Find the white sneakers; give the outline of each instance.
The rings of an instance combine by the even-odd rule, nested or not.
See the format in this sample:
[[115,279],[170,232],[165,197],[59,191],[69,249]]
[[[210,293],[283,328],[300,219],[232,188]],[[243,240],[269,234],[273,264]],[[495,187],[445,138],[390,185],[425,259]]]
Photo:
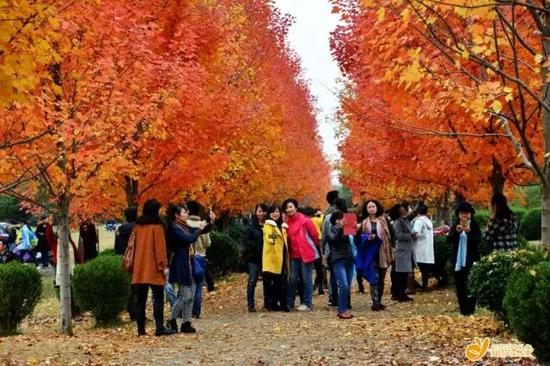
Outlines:
[[305,304],[301,304],[297,309],[299,311],[311,311],[312,309],[306,305]]

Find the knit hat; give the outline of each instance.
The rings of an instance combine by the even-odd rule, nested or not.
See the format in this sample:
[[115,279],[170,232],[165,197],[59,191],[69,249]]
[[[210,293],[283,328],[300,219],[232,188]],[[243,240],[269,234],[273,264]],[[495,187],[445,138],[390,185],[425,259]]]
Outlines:
[[475,214],[475,210],[472,205],[468,202],[465,201],[463,202],[458,203],[455,212],[456,216],[458,216],[459,212],[469,212],[473,215]]

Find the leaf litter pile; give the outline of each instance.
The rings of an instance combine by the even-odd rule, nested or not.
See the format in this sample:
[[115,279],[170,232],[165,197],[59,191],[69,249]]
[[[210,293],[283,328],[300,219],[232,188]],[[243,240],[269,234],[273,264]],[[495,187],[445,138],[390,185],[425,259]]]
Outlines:
[[[202,318],[193,322],[198,331],[195,335],[181,334],[164,337],[154,337],[154,322],[147,323],[148,336],[137,338],[135,324],[124,314],[119,324],[109,328],[95,328],[93,318],[86,314],[75,324],[73,337],[57,334],[58,301],[55,296],[43,299],[35,310],[34,314],[23,322],[19,335],[0,339],[0,365],[283,365],[457,365],[474,364],[465,358],[464,348],[473,342],[474,337],[490,337],[493,343],[520,343],[507,333],[504,326],[482,310],[476,311],[476,316],[464,317],[458,313],[455,295],[452,289],[438,290],[414,296],[415,301],[410,303],[395,303],[385,294],[386,311],[371,312],[369,294],[358,294],[353,288],[352,302],[354,318],[350,320],[337,319],[336,310],[327,305],[328,295],[314,295],[314,312],[267,312],[247,313],[245,303],[246,275],[238,274],[218,283],[217,292],[204,294]],[[488,355],[475,365],[537,365],[533,359],[512,359],[492,358]],[[260,309],[262,289],[260,282],[256,290],[256,308]],[[146,317],[153,318],[150,307]]]

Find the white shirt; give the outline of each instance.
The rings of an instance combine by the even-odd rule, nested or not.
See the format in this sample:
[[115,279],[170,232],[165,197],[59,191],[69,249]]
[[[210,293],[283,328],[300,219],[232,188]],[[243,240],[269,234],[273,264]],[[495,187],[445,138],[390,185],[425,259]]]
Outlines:
[[417,236],[414,246],[415,263],[420,263],[435,264],[434,251],[434,246],[433,225],[431,221],[428,217],[423,215],[418,217],[414,219],[413,224],[413,231]]

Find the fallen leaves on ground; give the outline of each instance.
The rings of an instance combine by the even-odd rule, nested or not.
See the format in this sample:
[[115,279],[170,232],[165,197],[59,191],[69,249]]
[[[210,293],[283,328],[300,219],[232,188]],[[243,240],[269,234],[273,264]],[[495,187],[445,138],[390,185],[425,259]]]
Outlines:
[[[53,298],[42,300],[34,314],[22,324],[21,335],[0,339],[0,365],[185,365],[364,365],[463,365],[468,363],[464,353],[466,346],[473,342],[474,337],[490,337],[494,343],[519,343],[506,332],[504,326],[482,310],[472,317],[463,317],[457,313],[455,296],[452,290],[439,290],[415,296],[413,303],[395,303],[386,296],[387,310],[379,312],[371,312],[369,295],[354,292],[352,298],[354,318],[350,320],[337,319],[335,309],[327,306],[327,295],[314,295],[314,312],[260,312],[248,314],[245,307],[246,275],[235,275],[217,284],[218,290],[212,293],[204,292],[203,318],[193,322],[198,331],[195,335],[180,334],[166,337],[136,337],[136,326],[124,315],[121,323],[110,328],[95,328],[93,319],[87,314],[74,326],[75,337],[57,334],[57,300]],[[487,357],[475,365],[536,365],[531,359],[500,359]],[[256,290],[258,310],[262,291],[260,283]],[[153,323],[148,322],[148,334],[154,334]],[[153,317],[150,307],[147,317]]]

